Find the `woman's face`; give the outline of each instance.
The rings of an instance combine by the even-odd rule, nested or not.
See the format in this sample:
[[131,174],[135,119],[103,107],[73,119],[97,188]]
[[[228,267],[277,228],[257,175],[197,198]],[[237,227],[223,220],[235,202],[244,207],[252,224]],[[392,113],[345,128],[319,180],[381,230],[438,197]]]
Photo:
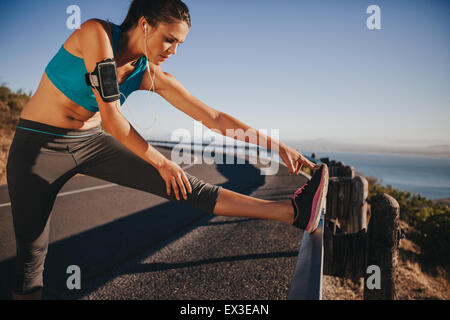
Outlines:
[[160,23],[154,28],[147,24],[147,48],[144,48],[144,52],[147,50],[146,54],[148,59],[157,66],[168,59],[171,55],[176,54],[177,48],[180,43],[183,43],[189,31],[188,25],[183,21],[171,23],[170,24]]

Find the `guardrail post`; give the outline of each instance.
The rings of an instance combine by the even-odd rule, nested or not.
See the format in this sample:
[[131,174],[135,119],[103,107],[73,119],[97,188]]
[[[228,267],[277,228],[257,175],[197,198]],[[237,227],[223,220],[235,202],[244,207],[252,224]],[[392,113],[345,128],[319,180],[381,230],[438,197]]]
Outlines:
[[[368,233],[368,243],[367,248],[368,252],[367,261],[367,267],[374,266],[373,273],[365,273],[364,300],[392,300],[397,298],[396,294],[395,285],[397,273],[399,234],[399,205],[397,201],[389,195],[383,193],[369,198],[368,201],[371,207],[371,214]],[[376,286],[376,268],[379,267],[379,287]],[[373,279],[374,283],[368,285],[367,281],[372,281]]]
[[352,279],[356,284],[365,274],[366,257],[367,217],[367,206],[366,199],[368,195],[368,184],[365,178],[360,176],[355,176],[353,166],[345,166],[342,162],[330,161],[325,157],[321,162],[328,162],[330,170],[330,179],[327,200],[327,212],[325,217],[324,232],[324,274]]

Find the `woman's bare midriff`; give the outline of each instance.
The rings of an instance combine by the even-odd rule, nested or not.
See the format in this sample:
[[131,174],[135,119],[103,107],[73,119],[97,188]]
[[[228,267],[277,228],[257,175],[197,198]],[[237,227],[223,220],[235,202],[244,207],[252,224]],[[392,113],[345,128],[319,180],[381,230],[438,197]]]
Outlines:
[[55,87],[44,72],[37,90],[25,106],[21,113],[20,117],[24,119],[35,121],[58,127],[72,129],[88,129],[96,126],[101,123],[100,112],[92,112],[80,106],[69,99],[60,91]]
[[[92,112],[75,103],[64,95],[58,88],[56,88],[44,72],[37,90],[25,106],[20,116],[21,118],[39,122],[58,127],[70,129],[88,129],[99,125],[101,122],[100,112]],[[64,44],[64,48],[70,53],[78,57],[82,57],[80,50],[78,39],[79,28],[71,34]],[[132,72],[134,68],[131,63],[117,68],[118,79],[120,84]],[[111,39],[111,25],[103,20],[102,23]]]

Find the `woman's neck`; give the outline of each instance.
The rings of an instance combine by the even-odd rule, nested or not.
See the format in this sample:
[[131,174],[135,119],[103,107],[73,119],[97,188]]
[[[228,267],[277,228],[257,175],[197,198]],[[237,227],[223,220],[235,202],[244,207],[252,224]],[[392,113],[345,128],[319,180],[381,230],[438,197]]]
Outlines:
[[139,42],[144,40],[140,39],[137,33],[133,27],[127,31],[122,31],[117,42],[116,46],[116,50],[115,59],[117,67],[125,65],[131,62],[135,63],[138,59],[144,55],[140,49]]

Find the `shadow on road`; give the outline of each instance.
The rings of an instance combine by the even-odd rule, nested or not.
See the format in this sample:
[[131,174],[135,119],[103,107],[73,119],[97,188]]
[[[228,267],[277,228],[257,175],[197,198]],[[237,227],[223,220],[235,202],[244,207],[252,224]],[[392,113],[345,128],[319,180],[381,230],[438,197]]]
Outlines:
[[266,259],[270,259],[288,257],[298,257],[298,251],[287,251],[285,252],[275,252],[256,254],[240,255],[206,259],[196,261],[192,261],[183,263],[159,263],[141,264],[136,268],[134,273],[141,273],[154,272],[159,271],[193,267],[198,266],[209,264],[225,262],[230,262],[247,260]]
[[[140,211],[109,223],[54,243],[50,243],[46,262],[44,276],[44,298],[51,299],[74,298],[65,285],[69,275],[65,272],[69,265],[78,265],[82,271],[82,288],[87,288],[94,279],[105,276],[109,272],[123,263],[159,246],[170,238],[173,241],[183,236],[190,225],[207,216],[205,212],[185,203],[167,202],[163,204]],[[220,186],[244,194],[250,194],[265,183],[265,176],[261,174],[258,168],[246,161],[246,164],[236,165],[218,164],[216,169],[228,180]],[[1,281],[0,286],[0,299],[9,299],[10,295],[15,258],[0,262]],[[186,263],[186,265],[204,264],[225,261],[233,261],[245,259],[265,259],[267,254],[257,254],[253,255],[226,257]],[[156,264],[154,265],[144,265],[139,270],[143,272],[168,268],[174,268],[173,264]],[[269,253],[271,258],[277,255],[290,257],[297,254],[296,252]],[[78,295],[86,295],[100,286],[104,283],[96,283],[96,287],[90,287],[89,292],[83,291]],[[175,267],[183,267],[183,263]]]

